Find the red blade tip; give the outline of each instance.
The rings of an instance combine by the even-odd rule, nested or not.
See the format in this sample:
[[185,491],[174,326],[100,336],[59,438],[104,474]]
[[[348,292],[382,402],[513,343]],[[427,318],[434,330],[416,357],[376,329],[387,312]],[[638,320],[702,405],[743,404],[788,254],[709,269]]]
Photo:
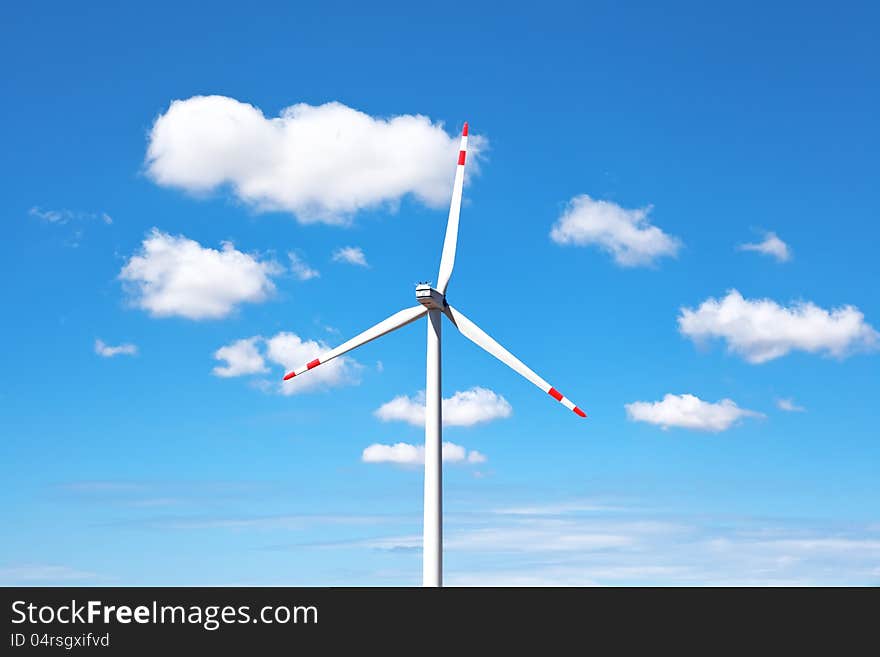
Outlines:
[[288,373],[283,377],[284,382],[285,381],[286,381],[294,377],[295,377],[295,372],[292,371]]
[[462,136],[468,136],[468,124],[469,123],[465,122],[463,127]]
[[585,418],[587,417],[584,411],[577,407],[573,409],[575,413],[581,417]]

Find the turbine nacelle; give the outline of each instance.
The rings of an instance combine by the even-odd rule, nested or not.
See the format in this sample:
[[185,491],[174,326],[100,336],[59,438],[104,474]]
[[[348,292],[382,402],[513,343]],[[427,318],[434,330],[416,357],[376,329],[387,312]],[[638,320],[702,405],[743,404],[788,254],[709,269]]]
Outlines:
[[416,297],[417,301],[429,310],[436,310],[445,311],[448,306],[445,295],[434,288],[428,283],[419,283],[416,288]]

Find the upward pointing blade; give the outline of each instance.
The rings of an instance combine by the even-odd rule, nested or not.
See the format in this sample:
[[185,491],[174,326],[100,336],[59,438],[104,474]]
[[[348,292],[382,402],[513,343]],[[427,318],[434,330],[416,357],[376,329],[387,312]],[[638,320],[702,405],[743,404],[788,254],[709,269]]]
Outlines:
[[587,417],[582,410],[514,356],[496,341],[465,316],[451,306],[447,306],[446,313],[449,318],[457,327],[463,335],[510,367],[515,371],[581,417]]
[[400,311],[337,347],[323,354],[317,358],[301,367],[286,374],[283,380],[288,380],[343,354],[408,324],[423,316],[428,311],[422,304]]
[[465,121],[462,133],[458,163],[455,175],[453,191],[441,259],[436,289],[445,294],[453,269],[456,251],[464,172],[467,149],[468,125]]

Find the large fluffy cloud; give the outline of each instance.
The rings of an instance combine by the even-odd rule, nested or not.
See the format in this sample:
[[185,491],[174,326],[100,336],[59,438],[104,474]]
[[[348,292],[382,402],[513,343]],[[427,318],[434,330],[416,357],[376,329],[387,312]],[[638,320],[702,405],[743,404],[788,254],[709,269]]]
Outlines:
[[[424,446],[400,442],[392,445],[376,443],[369,446],[363,450],[362,457],[363,462],[370,463],[391,463],[399,465],[419,465],[424,463]],[[459,445],[449,442],[444,442],[442,446],[442,461],[448,463],[457,463],[478,464],[486,462],[486,456],[475,450],[469,450]]]
[[729,398],[715,403],[706,402],[691,394],[674,395],[666,394],[662,401],[652,402],[639,401],[624,405],[630,419],[657,425],[663,428],[676,427],[713,432],[720,432],[728,429],[740,419],[746,417],[761,417],[760,413],[741,408]]
[[169,235],[154,228],[143,242],[140,252],[132,256],[121,270],[119,277],[126,285],[134,304],[157,317],[180,316],[192,319],[215,319],[227,316],[240,304],[262,302],[275,290],[271,277],[281,272],[281,267],[273,261],[263,261],[252,255],[236,250],[231,242],[223,242],[221,250],[204,247],[197,242],[182,236]]
[[[491,390],[479,386],[468,390],[455,392],[452,397],[442,400],[442,423],[447,426],[468,426],[508,417],[512,414],[512,408],[505,398]],[[420,392],[415,398],[404,395],[399,396],[384,404],[374,414],[383,421],[403,421],[416,426],[423,426],[425,421],[425,404],[424,393]]]
[[[150,134],[146,162],[148,174],[159,184],[202,194],[227,184],[238,198],[258,211],[277,210],[293,212],[301,222],[343,223],[356,211],[386,203],[395,203],[409,193],[428,206],[438,207],[448,203],[458,150],[458,135],[451,136],[425,116],[415,115],[375,118],[337,102],[316,106],[301,103],[283,109],[278,117],[268,118],[255,106],[227,97],[214,95],[172,101],[168,110],[157,118]],[[470,138],[470,151],[476,156],[486,141],[475,135]],[[469,176],[477,172],[477,160],[469,157]]]
[[864,315],[854,306],[843,306],[829,311],[809,302],[796,302],[786,308],[769,299],[746,300],[737,290],[732,290],[722,299],[709,298],[696,309],[682,308],[677,322],[682,334],[696,341],[720,338],[727,342],[728,350],[741,356],[751,363],[761,363],[783,356],[793,350],[827,354],[841,358],[856,350],[877,348],[878,334],[864,319]]
[[596,200],[585,194],[573,198],[562,215],[553,226],[550,235],[552,240],[558,244],[583,246],[595,244],[610,253],[617,264],[626,267],[650,265],[662,256],[676,256],[681,246],[681,242],[650,223],[648,216],[651,208],[626,209],[610,201]]

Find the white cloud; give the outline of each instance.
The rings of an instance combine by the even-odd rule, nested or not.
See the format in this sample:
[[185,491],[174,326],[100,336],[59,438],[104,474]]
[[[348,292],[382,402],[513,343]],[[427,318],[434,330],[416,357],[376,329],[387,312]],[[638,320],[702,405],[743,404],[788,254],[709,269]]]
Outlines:
[[722,300],[711,298],[703,302],[696,310],[682,307],[678,322],[680,333],[696,341],[717,338],[726,339],[729,352],[738,354],[751,363],[761,363],[783,356],[793,350],[800,350],[812,353],[824,353],[841,358],[856,350],[877,348],[878,333],[864,321],[864,316],[856,307],[848,305],[828,311],[810,302],[796,302],[786,308],[769,299],[746,300],[737,290],[731,290]]
[[488,458],[480,452],[473,450],[467,451],[467,462],[471,464],[481,464],[487,462]]
[[492,511],[499,514],[551,516],[606,511],[620,511],[621,507],[604,504],[589,500],[574,500],[570,501],[523,506],[503,507]]
[[62,210],[58,211],[54,210],[44,210],[36,206],[29,209],[28,215],[49,223],[64,223],[72,217],[71,211],[67,210]]
[[67,226],[67,230],[61,230],[68,235],[64,242],[66,247],[77,248],[81,245],[86,231],[84,227],[86,223],[100,222],[107,225],[114,223],[112,219],[106,212],[92,212],[64,209],[56,210],[39,208],[39,206],[34,206],[29,209],[28,215],[44,223],[59,226]]
[[119,277],[127,286],[134,304],[156,317],[180,316],[192,319],[215,319],[227,316],[241,303],[258,303],[269,297],[276,289],[270,277],[281,272],[280,266],[272,261],[261,261],[256,257],[236,250],[231,242],[222,242],[222,251],[204,247],[197,242],[182,236],[169,235],[154,228],[143,242],[140,252],[132,256],[121,271]]
[[265,372],[267,368],[256,344],[262,339],[257,336],[236,341],[217,350],[214,355],[214,359],[226,361],[226,365],[213,367],[213,374],[220,377],[232,377]]
[[791,252],[790,247],[773,232],[767,232],[763,241],[755,243],[745,243],[738,246],[738,250],[758,252],[773,257],[779,262],[785,262],[791,259]]
[[135,355],[138,353],[138,349],[136,345],[127,343],[116,346],[112,346],[107,344],[100,339],[96,339],[95,344],[95,353],[103,357],[109,358],[119,355]]
[[360,247],[344,247],[336,249],[333,253],[332,258],[333,262],[341,262],[353,265],[365,267],[369,267],[364,252]]
[[803,412],[807,410],[805,408],[796,404],[793,399],[789,398],[781,398],[776,400],[776,404],[779,409],[788,412]]
[[[359,370],[363,367],[351,358],[341,356],[321,365],[300,376],[281,382],[279,391],[287,396],[313,390],[359,383]],[[321,341],[305,340],[293,333],[281,332],[266,341],[266,359],[283,366],[286,371],[292,370],[309,362],[331,348]]]
[[[391,463],[401,465],[417,465],[424,464],[424,446],[400,442],[392,445],[376,443],[369,446],[363,450],[362,461],[366,463]],[[469,450],[459,445],[449,442],[444,442],[442,446],[442,461],[446,463],[467,464],[479,464],[487,461],[486,455],[474,450]]]
[[658,425],[665,429],[675,427],[713,432],[725,431],[743,417],[763,417],[760,413],[740,408],[736,403],[727,398],[715,403],[706,402],[691,394],[674,395],[666,394],[661,402],[636,402],[624,404],[628,415],[631,420]]
[[[302,222],[345,223],[355,211],[385,204],[395,204],[408,194],[430,207],[440,207],[448,203],[458,148],[458,135],[449,136],[440,125],[421,115],[404,115],[378,119],[334,101],[317,107],[302,103],[283,109],[278,117],[266,118],[260,109],[234,99],[215,95],[173,101],[166,112],[158,117],[150,134],[146,163],[148,173],[156,183],[201,194],[228,185],[237,198],[258,211],[290,211]],[[469,177],[477,172],[475,157],[487,142],[475,134],[469,140]]]
[[[632,533],[643,533],[638,528],[622,527],[592,528],[581,523],[563,522],[544,522],[530,518],[527,522],[511,524],[501,527],[469,527],[446,533],[444,537],[444,550],[466,553],[475,552],[551,554],[593,552],[627,548],[638,543]],[[422,539],[417,534],[366,539],[359,543],[366,547],[389,550],[421,547]]]
[[76,569],[67,566],[36,564],[0,568],[0,585],[6,585],[33,582],[38,582],[44,584],[54,582],[67,582],[79,580],[90,580],[98,577],[95,573]]
[[299,280],[304,281],[312,279],[320,276],[320,273],[315,269],[311,267],[300,257],[295,252],[290,252],[288,255],[290,262],[290,270]]
[[[490,512],[470,498],[464,504],[453,501],[445,507],[444,549],[464,565],[447,579],[447,585],[692,585],[869,585],[878,583],[880,546],[877,526],[816,522],[803,518],[750,518],[744,515],[678,515],[669,508],[656,508],[657,500],[651,500],[648,506],[622,507],[609,512],[545,516]],[[324,548],[346,548],[339,556],[344,560],[352,547],[383,551],[419,553],[423,541],[416,521],[407,528],[388,526],[388,534],[374,532],[346,541],[324,544]],[[401,585],[415,583],[418,574],[405,569],[397,574],[386,571],[374,575],[379,582]],[[535,500],[542,506],[566,508],[578,505],[578,501]]]
[[424,391],[417,393],[415,399],[405,395],[401,395],[382,405],[374,413],[377,417],[383,421],[404,421],[416,426],[423,426],[425,421],[425,410]]
[[[223,377],[234,377],[262,373],[268,370],[267,361],[281,366],[282,373],[301,366],[328,350],[328,345],[321,341],[304,339],[294,333],[281,332],[270,338],[256,336],[238,340],[217,350],[214,355],[215,359],[227,361],[225,366],[217,366],[212,370],[215,375]],[[265,392],[275,390],[285,395],[290,395],[333,387],[359,383],[359,373],[363,366],[355,360],[343,356],[327,362],[303,375],[283,382],[279,373],[278,383],[264,379],[253,380],[253,385]]]
[[67,209],[55,210],[45,209],[35,206],[29,209],[28,214],[35,218],[48,223],[63,224],[75,220],[98,220],[105,224],[109,225],[113,223],[112,217],[104,212],[92,212],[76,211]]
[[662,256],[676,256],[681,246],[680,240],[663,232],[660,228],[652,225],[648,218],[651,207],[626,209],[610,201],[595,200],[585,194],[573,198],[562,215],[551,230],[550,237],[557,244],[581,246],[595,244],[611,254],[617,264],[626,267],[650,265]]
[[444,399],[442,403],[442,414],[444,424],[451,426],[470,426],[476,424],[509,417],[512,413],[512,408],[505,398],[489,389],[479,387],[475,387],[468,390],[455,392],[451,398]]
[[[480,387],[475,387],[468,390],[455,392],[452,397],[442,400],[442,418],[444,426],[469,426],[480,423],[508,417],[512,414],[512,408],[505,398],[491,390]],[[416,426],[423,426],[425,421],[425,407],[424,392],[420,392],[413,398],[403,395],[394,398],[375,411],[375,416],[384,421],[403,421]]]

